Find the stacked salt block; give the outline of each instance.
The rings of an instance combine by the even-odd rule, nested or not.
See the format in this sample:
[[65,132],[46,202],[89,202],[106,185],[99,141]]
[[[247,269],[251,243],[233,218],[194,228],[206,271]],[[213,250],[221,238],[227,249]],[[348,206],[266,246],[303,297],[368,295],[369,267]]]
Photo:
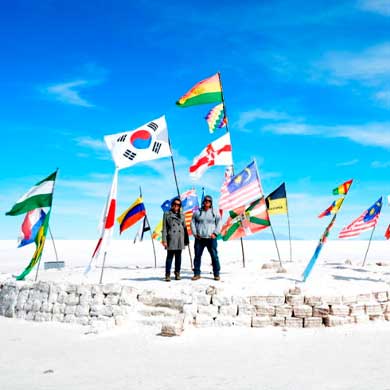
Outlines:
[[88,325],[101,321],[114,325],[122,322],[127,314],[129,308],[137,302],[137,295],[134,289],[128,286],[122,286],[118,284],[96,285],[78,285],[67,283],[50,283],[41,281],[36,283],[26,282],[11,282],[3,285],[0,291],[0,315],[35,321],[55,321]]
[[224,327],[237,326],[256,327],[276,326],[290,328],[309,328],[326,326],[330,327],[353,323],[359,324],[369,321],[390,320],[390,291],[369,292],[353,295],[337,296],[304,295],[297,286],[282,294],[241,296],[234,295],[214,286],[210,286],[206,288],[194,289],[190,286],[174,295],[164,296],[153,290],[144,290],[137,292],[134,288],[113,283],[104,285],[77,285],[69,283],[27,282],[8,282],[0,286],[0,315],[36,321],[56,321],[89,325],[104,324],[113,325],[122,323],[132,314],[136,314],[144,319],[144,324],[162,326],[161,335],[179,335],[187,326],[204,327]]

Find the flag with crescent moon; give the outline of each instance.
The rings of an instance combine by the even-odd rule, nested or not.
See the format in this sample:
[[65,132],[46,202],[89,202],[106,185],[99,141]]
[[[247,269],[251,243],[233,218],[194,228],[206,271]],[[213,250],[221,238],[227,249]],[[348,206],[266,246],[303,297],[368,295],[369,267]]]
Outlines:
[[219,202],[219,210],[229,211],[248,204],[255,200],[260,198],[263,196],[263,192],[259,176],[257,170],[255,162],[254,161],[239,173],[231,178],[227,184],[221,188],[221,196]]

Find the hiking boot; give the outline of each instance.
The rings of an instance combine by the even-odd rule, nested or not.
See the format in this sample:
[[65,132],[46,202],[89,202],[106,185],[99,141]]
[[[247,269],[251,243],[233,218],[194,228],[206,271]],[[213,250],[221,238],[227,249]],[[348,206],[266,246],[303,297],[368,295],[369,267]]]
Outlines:
[[201,277],[200,275],[195,275],[190,279],[193,281],[199,280]]
[[180,273],[181,272],[177,272],[173,273],[175,274],[175,280],[181,280]]
[[163,279],[167,282],[170,282],[171,280],[170,274],[166,274],[165,277],[165,279]]
[[219,275],[215,275],[214,278],[215,281],[220,281],[220,276]]

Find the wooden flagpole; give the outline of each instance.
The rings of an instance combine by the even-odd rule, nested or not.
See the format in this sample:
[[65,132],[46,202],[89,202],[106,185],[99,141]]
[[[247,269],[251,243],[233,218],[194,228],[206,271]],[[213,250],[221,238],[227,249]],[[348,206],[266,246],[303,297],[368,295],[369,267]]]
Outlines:
[[[154,242],[152,237],[152,233],[149,221],[147,217],[147,214],[146,213],[144,219],[145,219],[149,227],[149,230],[151,238],[152,245],[154,257],[154,268],[157,268],[157,265],[156,254]],[[140,185],[139,188],[140,196],[142,199],[142,190]],[[143,228],[144,226],[144,220],[143,223]],[[143,234],[143,229],[142,232],[141,234]]]
[[[230,134],[229,126],[229,122],[227,114],[226,106],[224,96],[222,83],[220,71],[217,72],[221,91],[222,103],[223,105],[224,115],[226,122],[226,132]],[[245,268],[245,255],[243,241],[242,237],[240,237],[241,246],[242,256],[243,268]],[[234,177],[234,164],[232,164],[232,174]]]
[[[178,197],[180,198],[180,192],[179,188],[178,183],[175,166],[173,156],[171,144],[170,139],[168,136],[168,141],[171,152],[171,160],[174,177],[176,186],[177,192]],[[191,270],[195,269],[194,268],[193,265],[192,256],[190,248],[190,245],[187,245],[190,259]]]
[[362,266],[363,268],[365,265],[365,264],[367,256],[370,246],[374,231],[375,231],[376,225],[376,223],[372,230],[368,244],[368,245],[365,255],[364,260]]
[[[56,183],[58,171],[60,171],[59,170],[58,166],[56,169],[56,173],[55,180],[53,184],[52,198],[52,202],[50,207],[50,211],[51,211],[54,197],[54,191]],[[39,270],[42,257],[43,254],[44,253],[42,253],[37,265],[37,268],[35,277],[35,281],[37,281],[38,277]],[[51,236],[54,247],[56,258],[58,263],[58,258],[56,248],[55,248],[53,236],[52,237],[49,225],[49,220],[48,223],[48,230]],[[42,251],[43,252],[43,248]],[[51,217],[51,214],[50,215]]]

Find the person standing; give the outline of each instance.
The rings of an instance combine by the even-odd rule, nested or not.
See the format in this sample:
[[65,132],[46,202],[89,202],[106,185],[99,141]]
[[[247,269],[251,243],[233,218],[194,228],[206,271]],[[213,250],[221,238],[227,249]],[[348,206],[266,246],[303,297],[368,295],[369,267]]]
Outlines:
[[170,276],[173,257],[175,257],[175,272],[174,270],[175,280],[180,280],[181,260],[181,253],[185,246],[189,244],[189,240],[187,230],[185,224],[185,219],[183,214],[181,211],[181,201],[178,197],[171,200],[171,209],[163,214],[162,244],[167,251],[165,270],[165,281],[172,281]]
[[220,280],[220,266],[217,248],[217,236],[220,232],[221,228],[221,218],[218,212],[213,211],[212,196],[206,195],[203,200],[201,209],[194,212],[191,221],[191,228],[195,239],[194,248],[195,253],[194,262],[194,275],[192,278],[193,281],[200,279],[201,269],[200,271],[201,263],[201,258],[205,247],[210,254],[212,262],[214,276],[214,280]]

